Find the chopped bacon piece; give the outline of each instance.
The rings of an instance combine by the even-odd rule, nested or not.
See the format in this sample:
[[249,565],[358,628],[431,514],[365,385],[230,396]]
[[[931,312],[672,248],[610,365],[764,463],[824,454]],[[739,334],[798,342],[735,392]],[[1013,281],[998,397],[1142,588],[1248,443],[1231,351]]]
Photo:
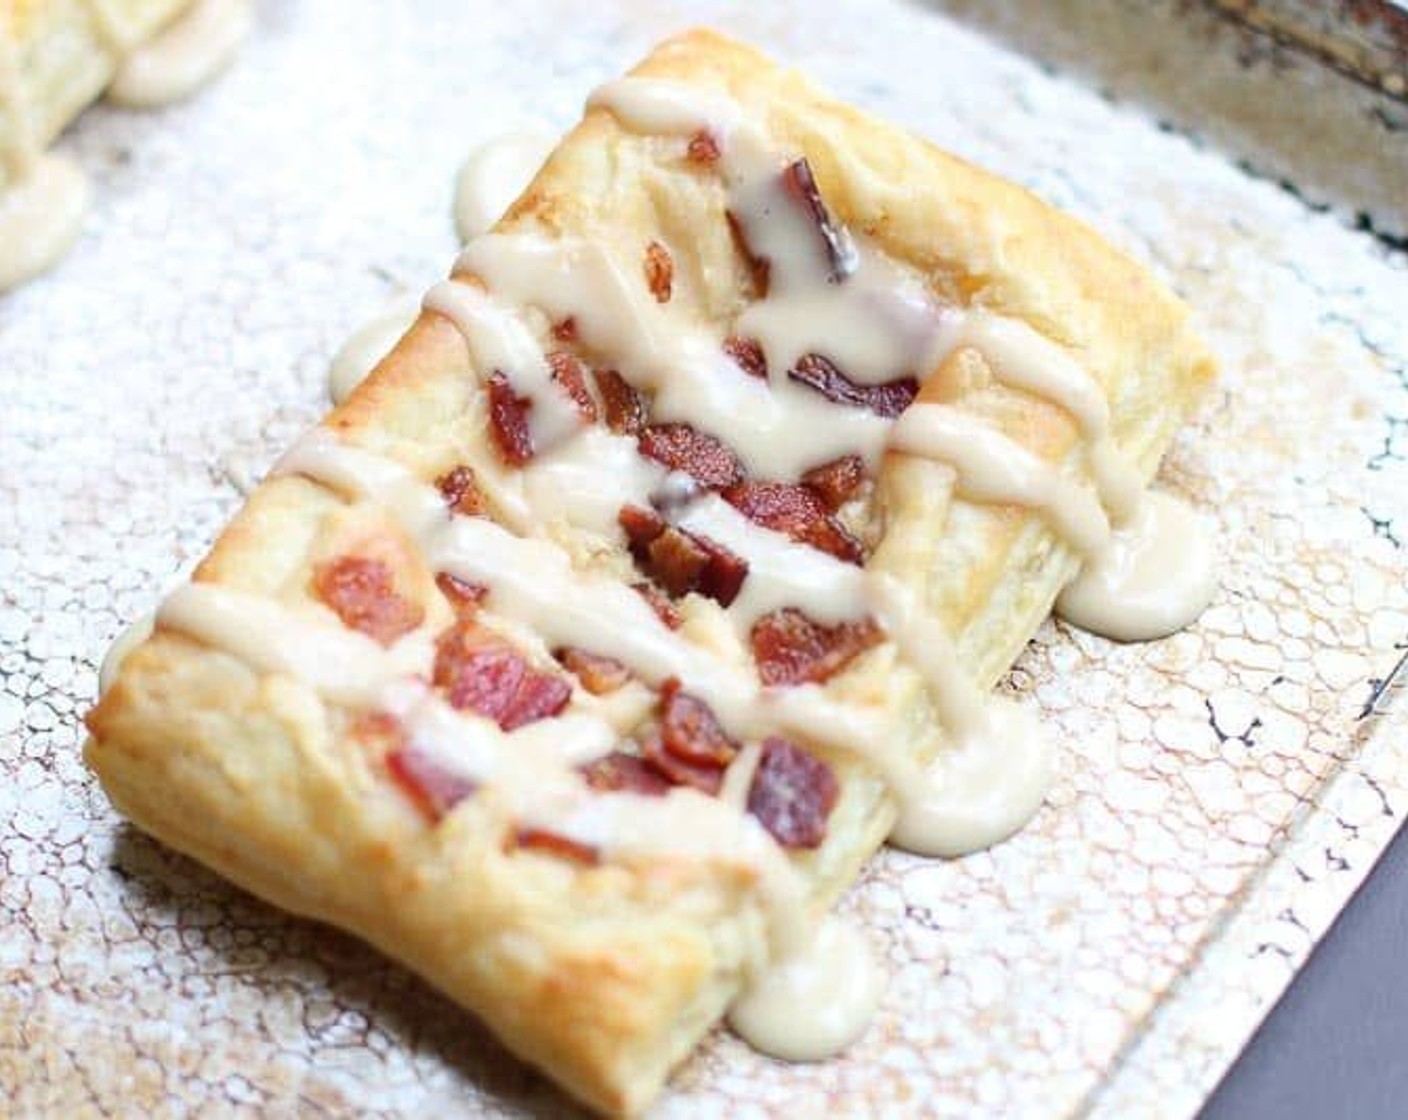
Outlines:
[[661,772],[640,757],[621,752],[612,752],[580,767],[579,771],[590,788],[600,792],[627,792],[650,796],[663,796],[669,792],[670,783]]
[[738,744],[728,736],[707,704],[682,690],[679,680],[670,677],[661,688],[661,735],[664,749],[676,758],[697,765],[726,766],[739,751]]
[[597,421],[597,407],[586,385],[584,366],[575,356],[565,351],[553,351],[546,356],[553,380],[571,397],[583,421],[589,424]]
[[647,245],[644,261],[644,271],[648,289],[659,304],[669,303],[672,295],[674,271],[673,260],[667,248],[660,242],[653,240]]
[[510,850],[515,848],[539,851],[588,865],[596,865],[599,861],[599,854],[596,848],[549,831],[520,825],[512,838],[511,844],[506,846]]
[[463,580],[447,572],[440,572],[435,577],[436,585],[449,601],[456,614],[462,616],[473,614],[488,596],[489,588],[483,585]]
[[859,542],[830,514],[821,498],[810,488],[802,484],[773,482],[743,482],[724,491],[723,498],[755,523],[786,535],[796,542],[808,545],[848,562],[858,564],[863,561],[863,551]]
[[667,596],[653,584],[648,582],[639,582],[631,585],[646,601],[665,625],[672,630],[678,629],[682,624],[682,618],[678,610]]
[[702,535],[689,533],[669,526],[649,546],[644,568],[668,592],[677,598],[695,590],[726,607],[731,604],[741,589],[748,570],[747,562],[716,542]]
[[435,484],[452,513],[470,516],[483,514],[485,510],[485,503],[477,482],[477,478],[472,468],[466,465],[459,465],[437,478]]
[[432,821],[439,820],[457,804],[472,795],[478,787],[473,779],[448,768],[434,756],[411,745],[398,747],[387,755],[386,762],[390,772]]
[[790,196],[805,206],[824,243],[829,263],[828,281],[833,284],[841,283],[855,270],[857,263],[855,248],[845,230],[834,222],[822,199],[809,164],[805,158],[800,158],[787,167],[782,174],[784,187]]
[[425,615],[421,605],[400,595],[395,589],[393,573],[383,561],[348,554],[316,566],[313,577],[313,590],[320,599],[336,613],[344,624],[369,636],[385,646],[419,626]]
[[706,489],[722,489],[741,481],[744,476],[743,466],[736,456],[722,441],[685,423],[669,423],[646,427],[640,438],[641,453],[672,469],[688,473]]
[[825,838],[828,818],[839,796],[839,783],[828,765],[785,739],[770,736],[763,744],[761,758],[748,793],[747,810],[785,848],[815,849]]
[[770,263],[767,259],[758,257],[754,254],[748,242],[742,224],[733,212],[727,210],[726,217],[735,248],[744,261],[749,270],[757,299],[766,298],[770,285]]
[[527,417],[533,403],[530,399],[517,396],[503,372],[495,371],[488,380],[490,434],[502,459],[511,466],[523,466],[533,457],[534,448]]
[[664,532],[667,526],[663,518],[653,510],[637,506],[630,505],[622,507],[618,514],[618,522],[625,533],[633,554],[642,563],[648,554],[648,546]]
[[646,409],[642,397],[617,371],[610,369],[596,369],[593,374],[603,403],[607,425],[613,433],[628,435],[639,435],[646,425]]
[[737,335],[731,335],[724,339],[722,347],[726,354],[749,376],[765,380],[768,375],[766,355],[761,345],[756,339]]
[[620,662],[612,658],[592,653],[578,647],[566,647],[555,651],[554,655],[559,662],[577,677],[585,690],[593,695],[604,695],[617,691],[628,683],[632,675],[629,669]]
[[557,341],[564,343],[575,343],[578,339],[578,327],[575,317],[569,316],[554,324],[551,329],[552,336]]
[[833,513],[858,493],[866,480],[866,466],[860,456],[851,454],[809,470],[802,477],[802,482],[816,493]]
[[755,659],[762,682],[768,686],[826,682],[856,657],[882,640],[883,634],[877,624],[870,618],[827,626],[817,623],[795,608],[783,608],[762,617],[753,626],[750,637]]
[[659,736],[651,736],[642,744],[642,753],[647,762],[663,773],[671,783],[691,787],[710,796],[717,794],[723,783],[724,768],[718,765],[693,763],[668,751]]
[[910,375],[879,384],[863,384],[852,381],[824,356],[815,353],[804,355],[788,374],[790,378],[810,387],[832,402],[849,406],[866,408],[885,418],[896,418],[911,404],[918,392],[918,380]]
[[687,157],[691,162],[702,165],[712,165],[720,158],[721,152],[717,141],[711,132],[701,129],[690,138],[687,149]]
[[369,744],[382,744],[384,751],[404,745],[406,738],[405,731],[399,720],[388,712],[377,710],[364,710],[357,715],[352,722],[348,732],[351,737]]
[[437,643],[433,674],[434,684],[445,691],[449,703],[456,709],[468,709],[497,722],[504,731],[511,731],[526,724],[558,714],[570,700],[571,686],[562,676],[533,669],[523,656],[471,621],[462,619],[442,634]]

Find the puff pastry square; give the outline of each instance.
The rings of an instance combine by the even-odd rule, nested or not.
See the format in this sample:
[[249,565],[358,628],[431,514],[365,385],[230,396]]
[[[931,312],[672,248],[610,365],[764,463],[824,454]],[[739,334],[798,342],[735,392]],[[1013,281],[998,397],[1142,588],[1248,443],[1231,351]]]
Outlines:
[[[351,930],[440,987],[583,1102],[608,1113],[638,1113],[726,1010],[792,956],[865,860],[909,812],[905,842],[946,855],[1001,839],[1040,804],[1043,758],[983,743],[983,698],[1141,487],[1213,370],[1178,301],[1139,267],[1036,197],[823,95],[797,74],[711,32],[694,32],[662,44],[624,80],[606,85],[494,231],[469,245],[416,324],[359,390],[295,447],[249,500],[90,715],[87,759],[117,807],[140,827],[280,907]],[[940,772],[937,800],[905,809],[910,778]]]

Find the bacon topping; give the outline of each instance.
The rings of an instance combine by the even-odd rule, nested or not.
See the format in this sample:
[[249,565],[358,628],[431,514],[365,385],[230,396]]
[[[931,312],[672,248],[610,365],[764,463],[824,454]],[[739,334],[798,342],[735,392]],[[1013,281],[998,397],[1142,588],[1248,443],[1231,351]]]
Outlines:
[[570,344],[576,342],[578,338],[578,329],[575,317],[569,316],[554,324],[551,329],[552,336],[557,341]]
[[435,480],[435,484],[452,513],[470,516],[484,514],[485,508],[484,500],[477,483],[477,478],[472,468],[466,465],[458,465]]
[[761,758],[748,794],[747,810],[784,848],[811,849],[820,845],[825,837],[828,818],[839,796],[839,785],[830,767],[785,739],[770,736],[763,744]]
[[661,687],[661,735],[665,750],[684,761],[704,765],[726,766],[739,751],[738,744],[728,737],[712,711],[705,702],[681,690],[680,681],[671,677]]
[[489,588],[483,585],[463,580],[447,572],[440,572],[435,577],[436,585],[449,601],[457,615],[464,616],[473,614],[489,594]]
[[503,372],[495,371],[488,380],[489,414],[490,433],[501,458],[511,466],[523,466],[533,457],[534,449],[527,416],[532,405],[531,399],[517,396]]
[[661,772],[640,757],[621,752],[612,752],[578,768],[589,788],[601,792],[627,792],[650,796],[663,796],[669,792],[670,783]]
[[477,788],[477,783],[465,776],[448,769],[435,757],[409,744],[390,751],[386,758],[387,769],[432,821],[439,820],[456,805],[473,794]]
[[672,293],[674,270],[672,257],[667,248],[658,241],[653,240],[647,245],[644,261],[644,272],[648,289],[658,303],[664,304],[670,301]]
[[646,423],[646,410],[642,397],[617,371],[610,369],[596,369],[593,375],[603,402],[606,424],[615,434],[638,435],[644,430]]
[[722,497],[755,523],[784,534],[799,543],[809,545],[849,563],[860,564],[863,559],[863,551],[859,542],[831,515],[822,499],[810,488],[802,484],[773,482],[743,482],[724,491]]
[[590,425],[597,420],[597,407],[586,385],[584,369],[581,362],[573,355],[564,351],[553,351],[546,356],[555,383],[562,388],[573,401],[582,420]]
[[626,666],[612,658],[592,653],[578,647],[565,647],[554,652],[555,658],[578,678],[585,690],[593,695],[604,695],[617,691],[628,683],[632,675]]
[[658,513],[635,506],[625,506],[619,513],[618,520],[627,536],[631,552],[639,566],[671,595],[678,598],[694,590],[713,599],[725,607],[731,604],[741,589],[748,572],[747,562],[723,546],[703,535],[690,533],[667,524]]
[[724,771],[722,767],[715,765],[693,763],[670,752],[659,736],[651,736],[642,744],[642,753],[647,762],[664,774],[672,784],[688,786],[710,796],[716,795],[722,786]]
[[468,709],[497,722],[506,732],[561,712],[570,699],[571,687],[562,676],[533,669],[523,656],[471,621],[463,618],[438,638],[433,673],[434,684],[445,692],[449,703],[458,710]]
[[856,656],[882,641],[883,633],[875,622],[869,618],[826,626],[814,621],[795,608],[783,608],[760,618],[752,628],[750,640],[761,681],[770,686],[825,682],[848,665]]
[[643,581],[631,585],[646,601],[665,625],[672,630],[678,629],[682,624],[682,618],[678,610],[667,596],[653,584]]
[[599,861],[599,853],[595,847],[552,832],[527,826],[520,826],[506,845],[506,850],[521,849],[535,850],[588,865],[596,865]]
[[824,244],[829,264],[828,281],[833,284],[842,283],[856,268],[856,251],[845,231],[833,221],[822,199],[809,164],[805,158],[798,158],[782,172],[783,186],[790,196],[805,207]]
[[653,510],[638,506],[629,505],[622,507],[618,514],[618,521],[626,535],[632,551],[638,561],[643,561],[649,545],[664,532],[667,526],[663,518]]
[[700,130],[689,139],[687,150],[687,157],[691,162],[705,166],[714,164],[720,157],[721,153],[717,140],[708,130]]
[[640,451],[671,469],[689,473],[703,488],[719,490],[742,481],[744,474],[742,465],[736,456],[722,441],[685,423],[669,423],[646,427],[640,437]]
[[885,383],[870,385],[852,381],[824,356],[812,352],[799,359],[796,367],[788,372],[789,377],[813,389],[832,402],[849,406],[867,408],[882,417],[897,418],[914,400],[919,388],[917,379],[911,376],[902,377]]
[[392,570],[382,561],[348,554],[318,565],[313,573],[313,590],[320,599],[335,612],[344,624],[367,635],[385,646],[419,626],[424,617],[423,606],[396,593]]
[[726,354],[749,376],[765,380],[768,374],[766,355],[761,345],[756,339],[737,335],[731,335],[724,339],[722,347]]
[[866,466],[860,456],[851,454],[809,470],[802,477],[802,482],[817,494],[830,511],[834,512],[856,495],[864,484],[866,477]]

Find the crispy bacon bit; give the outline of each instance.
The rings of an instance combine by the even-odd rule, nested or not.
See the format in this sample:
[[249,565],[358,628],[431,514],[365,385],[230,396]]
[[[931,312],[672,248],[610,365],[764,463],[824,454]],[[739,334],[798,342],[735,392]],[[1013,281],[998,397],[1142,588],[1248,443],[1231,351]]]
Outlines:
[[364,710],[357,715],[352,722],[348,732],[351,737],[368,744],[381,744],[385,750],[404,745],[406,736],[404,728],[396,717],[387,712],[379,710]]
[[669,527],[649,545],[646,571],[668,592],[678,598],[693,590],[715,600],[723,607],[729,606],[740,591],[748,571],[747,562],[710,538]]
[[656,511],[639,506],[629,505],[622,507],[618,514],[618,522],[625,533],[633,554],[637,560],[643,562],[648,554],[648,548],[667,528],[666,522]]
[[628,683],[632,675],[626,666],[612,658],[592,653],[578,647],[565,647],[554,652],[555,658],[579,679],[584,689],[593,695],[604,695],[617,691]]
[[682,618],[678,610],[666,595],[652,583],[640,582],[631,585],[646,601],[663,623],[671,630],[678,629],[682,624]]
[[488,380],[490,433],[501,458],[511,466],[523,466],[533,457],[534,449],[527,416],[533,404],[530,399],[517,396],[503,372],[495,371]]
[[808,545],[850,563],[860,564],[863,559],[863,551],[859,542],[831,515],[822,499],[810,487],[795,483],[763,482],[743,482],[724,491],[722,497],[755,523],[786,535],[796,542]]
[[809,164],[805,158],[800,158],[787,167],[782,174],[783,185],[789,195],[804,206],[823,241],[829,262],[828,281],[833,284],[840,284],[855,270],[857,263],[855,248],[844,228],[837,225],[830,215],[821,196]]
[[616,434],[639,435],[646,425],[646,410],[642,397],[617,371],[610,369],[596,369],[593,374],[603,403],[607,426]]
[[316,595],[337,614],[344,624],[369,636],[385,646],[419,626],[425,615],[421,605],[400,595],[395,589],[393,573],[383,561],[352,555],[343,555],[316,567],[313,576],[313,589]]
[[548,831],[521,825],[516,831],[510,844],[506,845],[507,850],[520,849],[535,850],[588,865],[595,865],[600,861],[597,848]]
[[436,585],[449,601],[458,616],[472,615],[488,596],[489,588],[483,585],[463,580],[447,572],[440,572],[435,577]]
[[662,304],[669,302],[672,295],[674,271],[673,260],[667,248],[660,242],[653,240],[647,245],[644,261],[644,270],[647,286],[656,301]]
[[554,351],[546,355],[554,382],[562,388],[573,401],[582,420],[590,425],[597,420],[597,407],[586,385],[584,366],[575,356],[565,351]]
[[641,758],[622,752],[614,752],[579,767],[579,771],[589,788],[601,792],[627,792],[651,796],[663,796],[669,792],[670,783],[661,772]]
[[435,484],[452,513],[470,516],[484,514],[485,504],[474,470],[466,465],[458,465],[438,478]]
[[738,744],[730,739],[707,704],[682,690],[679,680],[670,677],[661,688],[661,736],[665,750],[675,757],[696,765],[726,766],[738,752]]
[[570,700],[571,688],[566,680],[558,675],[533,669],[522,655],[470,620],[462,619],[442,634],[437,643],[432,682],[444,691],[452,708],[468,709],[497,722],[505,732],[559,713]]
[[788,372],[789,377],[813,389],[832,402],[850,406],[867,408],[884,418],[896,418],[911,404],[918,392],[918,380],[911,375],[875,385],[857,383],[848,378],[829,359],[815,353],[802,356],[795,368]]
[[717,141],[709,130],[699,130],[689,140],[687,150],[687,156],[690,161],[697,164],[706,166],[714,163],[720,158],[721,152]]
[[732,211],[726,211],[726,217],[735,248],[745,263],[750,273],[757,299],[766,298],[770,285],[770,263],[767,259],[758,257],[754,254],[748,242],[742,223]]
[[756,339],[731,334],[723,341],[723,350],[747,375],[763,380],[767,380],[768,372],[766,356],[761,345]]
[[670,423],[648,426],[640,436],[640,451],[671,469],[686,472],[707,489],[722,489],[743,480],[744,472],[740,461],[722,441],[685,423]]
[[834,512],[857,494],[866,480],[866,467],[860,456],[852,454],[812,469],[802,475],[802,482],[817,494],[830,511]]
[[575,343],[578,339],[578,329],[575,317],[570,316],[554,324],[551,329],[552,336],[557,341],[564,343]]
[[437,821],[462,801],[472,795],[478,787],[475,781],[448,768],[435,757],[413,746],[402,746],[386,755],[386,764],[392,775],[433,822]]
[[770,736],[763,744],[761,758],[748,794],[747,810],[785,848],[815,849],[825,838],[828,818],[839,796],[839,785],[830,767],[785,739]]
[[878,643],[884,635],[876,623],[869,618],[827,626],[817,623],[795,608],[783,608],[762,617],[753,626],[750,638],[760,677],[765,685],[796,685],[804,683],[823,683],[841,670],[860,654]]
[[711,796],[716,795],[722,785],[724,769],[717,765],[692,763],[668,751],[659,736],[651,736],[642,744],[642,753],[647,762],[664,774],[671,783],[691,787]]

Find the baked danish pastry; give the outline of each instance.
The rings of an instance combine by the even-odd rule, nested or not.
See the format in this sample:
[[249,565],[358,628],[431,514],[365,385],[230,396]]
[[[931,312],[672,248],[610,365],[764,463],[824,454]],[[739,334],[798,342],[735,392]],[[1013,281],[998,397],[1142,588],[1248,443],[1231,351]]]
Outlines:
[[117,806],[139,826],[279,906],[355,931],[483,1017],[508,1046],[598,1110],[636,1114],[724,1013],[747,1039],[784,1057],[822,1057],[856,1037],[877,990],[861,937],[823,915],[886,836],[921,852],[950,856],[1003,839],[1040,806],[1051,761],[1033,719],[987,695],[1077,572],[1087,600],[1119,611],[1129,637],[1158,633],[1195,616],[1209,587],[1203,567],[1150,578],[1149,555],[1190,545],[1176,506],[1142,491],[1213,369],[1179,302],[1143,270],[1031,195],[820,94],[801,77],[714,33],[694,32],[664,43],[626,78],[607,84],[495,229],[469,243],[411,331],[349,399],[285,455],[131,655],[88,720],[87,758]]

